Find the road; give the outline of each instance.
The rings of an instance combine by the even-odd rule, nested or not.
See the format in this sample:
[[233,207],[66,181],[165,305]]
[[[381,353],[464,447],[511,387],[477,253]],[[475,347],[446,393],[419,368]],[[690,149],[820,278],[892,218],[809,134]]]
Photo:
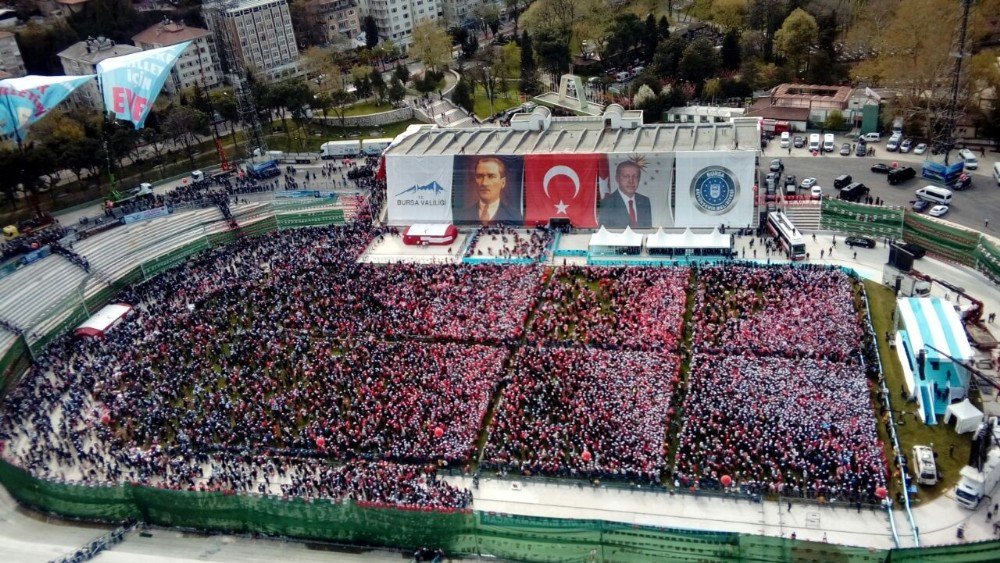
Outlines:
[[[816,157],[811,156],[806,149],[792,149],[790,158],[787,149],[781,149],[776,139],[764,151],[761,161],[761,172],[766,175],[771,158],[780,158],[785,165],[785,174],[795,174],[799,181],[806,177],[815,177],[827,197],[837,197],[837,190],[833,189],[833,179],[842,174],[850,174],[855,182],[862,182],[871,189],[871,196],[881,198],[888,206],[908,206],[915,199],[914,190],[932,183],[919,177],[924,156],[909,154],[889,153],[884,150],[884,141],[876,145],[876,157],[840,156],[838,152]],[[1000,192],[991,172],[994,163],[1000,159],[1000,155],[988,152],[980,161],[978,170],[970,172],[973,178],[973,189],[955,193],[950,211],[942,219],[977,230],[984,230],[984,219],[990,219],[990,226],[986,231],[996,234],[1000,224]],[[917,171],[917,177],[899,185],[889,186],[885,174],[871,172],[870,167],[877,162],[913,166]],[[837,138],[838,151],[841,143],[847,140]],[[956,152],[952,152],[952,159],[958,158]],[[799,189],[800,194],[806,191]]]

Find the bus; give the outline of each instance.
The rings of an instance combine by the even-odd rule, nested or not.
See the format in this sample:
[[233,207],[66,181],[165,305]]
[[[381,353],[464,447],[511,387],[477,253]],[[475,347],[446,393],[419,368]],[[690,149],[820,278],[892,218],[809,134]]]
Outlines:
[[805,239],[799,231],[794,226],[783,212],[777,211],[768,213],[766,225],[770,234],[776,238],[790,259],[795,261],[804,259],[806,254]]

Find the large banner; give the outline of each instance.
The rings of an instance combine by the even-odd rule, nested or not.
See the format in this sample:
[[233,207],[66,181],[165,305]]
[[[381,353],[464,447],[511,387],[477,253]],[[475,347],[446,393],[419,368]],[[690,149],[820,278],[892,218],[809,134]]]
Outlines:
[[25,130],[31,125],[40,119],[82,84],[94,77],[94,75],[72,76],[31,76],[0,80],[0,137],[18,137],[23,139]]
[[600,182],[602,194],[598,209],[598,221],[600,225],[610,229],[622,229],[629,227],[636,229],[648,229],[658,227],[670,228],[673,224],[673,215],[671,211],[670,196],[672,182],[673,154],[609,154],[608,159],[607,180]]
[[452,155],[421,156],[399,155],[386,155],[385,159],[388,184],[388,221],[394,225],[410,225],[416,223],[452,223],[452,199],[453,159]]
[[597,154],[534,154],[525,156],[524,190],[525,194],[525,223],[529,225],[547,224],[551,218],[569,219],[574,227],[593,228],[597,226],[596,204],[598,197],[598,181],[607,172],[607,160],[605,155]]
[[716,227],[723,225],[730,227],[747,227],[752,223],[755,162],[755,153],[750,151],[705,151],[681,153],[677,155],[676,165],[675,212],[674,227]]
[[137,129],[142,128],[145,120],[168,75],[180,55],[192,43],[188,41],[179,44],[106,59],[97,65],[98,78],[103,96],[105,110],[114,114],[117,119],[131,121]]
[[521,225],[524,221],[522,176],[523,172],[523,158],[519,156],[463,156],[454,156],[452,200],[453,221],[457,224],[477,223],[482,224],[500,223]]

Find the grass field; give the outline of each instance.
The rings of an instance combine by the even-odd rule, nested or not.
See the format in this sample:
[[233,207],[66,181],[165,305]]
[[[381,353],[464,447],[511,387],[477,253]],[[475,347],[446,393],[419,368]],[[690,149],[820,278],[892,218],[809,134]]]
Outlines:
[[[903,398],[901,392],[903,385],[903,373],[895,350],[890,348],[885,336],[892,326],[892,317],[895,306],[895,296],[889,288],[871,281],[864,281],[871,305],[871,315],[878,342],[878,346],[882,361],[900,445],[909,460],[913,445],[932,445],[937,455],[937,465],[943,479],[934,487],[921,486],[916,502],[931,500],[955,487],[959,479],[959,472],[968,459],[970,448],[970,434],[960,435],[955,433],[952,427],[941,424],[930,426],[923,424],[917,415],[918,405]],[[896,493],[899,488],[896,479],[891,492]],[[884,428],[880,428],[880,433],[888,441]],[[886,453],[891,458],[891,448]]]
[[482,119],[490,118],[493,114],[521,105],[521,101],[518,93],[516,87],[510,88],[505,92],[498,92],[493,102],[492,113],[489,100],[481,86],[477,85],[475,90],[473,99],[474,103],[474,113]]
[[[376,113],[380,113],[394,109],[393,104],[383,103],[379,103],[372,101],[365,101],[346,107],[344,114],[346,117],[353,116],[366,115]],[[328,116],[335,116],[336,112],[328,112]]]

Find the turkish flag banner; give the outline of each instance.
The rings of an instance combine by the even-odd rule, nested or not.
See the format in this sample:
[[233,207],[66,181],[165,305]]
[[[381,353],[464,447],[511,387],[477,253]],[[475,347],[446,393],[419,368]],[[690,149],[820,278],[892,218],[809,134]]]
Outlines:
[[599,154],[539,154],[525,156],[524,162],[525,224],[530,225],[547,224],[551,218],[568,218],[573,226],[579,228],[597,228],[597,217],[598,183],[602,170],[607,170],[606,156]]

